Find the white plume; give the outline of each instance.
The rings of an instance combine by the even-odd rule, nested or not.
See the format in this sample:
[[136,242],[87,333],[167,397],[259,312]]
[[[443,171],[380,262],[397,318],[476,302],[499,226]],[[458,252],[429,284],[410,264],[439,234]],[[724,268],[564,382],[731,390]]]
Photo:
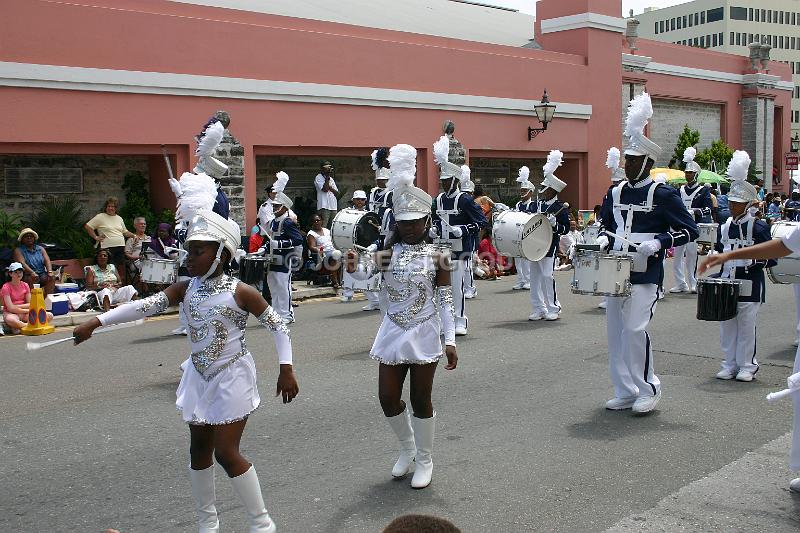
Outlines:
[[624,135],[628,137],[631,137],[637,134],[642,134],[646,125],[653,114],[653,110],[650,96],[647,92],[643,92],[630,101],[627,114]]
[[433,144],[434,159],[437,164],[441,165],[448,161],[449,147],[449,139],[446,135],[442,135],[440,139]]
[[563,163],[563,153],[558,150],[551,150],[548,156],[546,164],[543,167],[543,171],[545,176],[549,175],[554,173],[557,168]]
[[462,185],[470,181],[471,171],[468,165],[466,165],[466,164],[461,166],[461,173],[459,177],[459,181]]
[[403,186],[408,186],[413,185],[416,171],[416,164],[417,152],[415,148],[407,144],[398,144],[390,148],[388,159],[390,167],[390,177],[387,183],[387,190],[393,190]]
[[371,166],[373,170],[373,171],[377,171],[378,167],[376,162],[377,150],[374,150],[371,155]]
[[197,141],[198,143],[195,154],[201,158],[203,157],[214,156],[223,138],[225,129],[221,122],[217,121],[206,128],[202,135]]
[[518,175],[517,182],[524,183],[522,182],[528,181],[530,175],[530,171],[529,167],[525,166],[521,166],[518,172]]
[[211,177],[204,173],[195,174],[187,172],[180,177],[180,186],[182,193],[177,202],[176,219],[188,223],[191,221],[195,214],[201,210],[212,210],[216,200],[217,194],[217,188],[215,182]]
[[686,148],[683,154],[683,162],[688,163],[694,161],[697,152],[695,148],[690,146]]
[[276,181],[273,185],[273,190],[279,192],[283,192],[287,184],[288,184],[289,178],[288,174],[283,171],[279,171],[276,175]]
[[727,170],[727,175],[734,180],[746,180],[751,160],[746,151],[736,150],[733,154]]
[[615,147],[611,147],[607,152],[607,157],[606,164],[607,168],[614,170],[619,167],[619,165],[621,158],[621,154],[619,149]]

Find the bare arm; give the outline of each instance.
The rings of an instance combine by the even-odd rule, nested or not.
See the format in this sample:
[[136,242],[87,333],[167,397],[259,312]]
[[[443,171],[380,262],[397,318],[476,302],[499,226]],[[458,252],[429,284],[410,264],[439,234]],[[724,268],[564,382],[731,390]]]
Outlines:
[[[20,306],[12,303],[10,295],[5,295],[3,298],[3,307],[6,312],[17,314],[29,311],[29,305]],[[30,293],[28,293],[28,302],[29,300]]]
[[94,272],[90,267],[86,271],[85,282],[86,288],[90,290],[97,290],[96,279]]
[[50,259],[49,256],[44,248],[40,246],[43,256],[45,267],[48,274],[52,274],[53,270],[52,268],[52,264]]
[[309,233],[308,235],[307,233],[307,243],[309,250],[315,253],[319,253],[319,249],[317,246],[317,242],[315,237]]
[[102,241],[104,237],[95,232],[95,231],[87,222],[84,226],[84,228],[89,236],[95,241],[97,242],[101,242]]
[[698,268],[698,274],[701,274],[710,268],[724,263],[731,260],[748,259],[762,260],[779,258],[793,253],[780,239],[772,239],[770,241],[732,251],[710,256],[701,263]]
[[16,247],[12,253],[14,261],[16,261],[22,264],[24,272],[33,277],[34,281],[35,281],[39,278],[34,271],[28,266],[21,251],[19,247]]

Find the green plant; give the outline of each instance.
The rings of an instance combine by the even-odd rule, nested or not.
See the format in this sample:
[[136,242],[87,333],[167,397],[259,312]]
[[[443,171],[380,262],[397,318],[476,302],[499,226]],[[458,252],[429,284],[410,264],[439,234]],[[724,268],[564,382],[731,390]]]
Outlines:
[[683,154],[686,149],[691,146],[695,146],[699,143],[700,139],[699,131],[691,130],[687,123],[678,137],[676,146],[673,154],[668,166],[671,168],[679,168],[683,159]]
[[167,223],[171,225],[175,225],[175,211],[170,209],[163,208],[156,218],[156,223],[158,224],[163,223]]
[[22,220],[20,216],[16,214],[10,214],[0,209],[0,248],[7,247],[9,248],[13,247],[17,239],[19,232],[22,228]]
[[698,153],[694,160],[703,168],[712,170],[723,175],[733,155],[733,150],[721,138],[713,142],[711,146]]
[[[142,173],[138,171],[131,171],[124,176],[122,188],[125,192],[125,201],[123,206],[119,210],[119,215],[123,218],[127,228],[132,229],[134,218],[142,216],[146,219],[148,226],[152,228],[156,224],[157,220],[150,203],[148,182]],[[170,222],[174,223],[174,217]]]
[[88,218],[84,215],[82,205],[77,196],[71,195],[64,195],[46,199],[38,208],[31,220],[31,227],[37,231],[40,242],[51,243],[71,249],[79,260],[93,255],[95,244],[85,231],[84,226]]
[[758,183],[763,179],[759,176],[763,173],[761,171],[756,169],[755,162],[752,160],[749,166],[748,171],[747,181],[755,185],[760,184]]

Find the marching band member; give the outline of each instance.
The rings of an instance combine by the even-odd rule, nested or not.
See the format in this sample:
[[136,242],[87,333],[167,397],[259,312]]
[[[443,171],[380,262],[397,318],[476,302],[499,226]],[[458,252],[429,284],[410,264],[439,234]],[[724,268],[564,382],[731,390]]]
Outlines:
[[278,172],[276,183],[272,186],[276,197],[270,200],[273,205],[274,218],[271,223],[267,242],[271,256],[279,256],[277,263],[271,264],[267,277],[267,282],[272,299],[272,306],[285,324],[293,323],[295,319],[291,299],[292,288],[291,283],[291,267],[293,261],[299,261],[295,247],[302,246],[303,238],[296,223],[287,214],[293,203],[283,191],[290,177],[284,172]]
[[[518,176],[516,181],[520,184],[520,200],[516,205],[515,210],[527,213],[535,213],[537,208],[536,202],[534,201],[533,194],[535,187],[529,180],[530,170],[527,166],[522,166],[518,172]],[[517,272],[517,282],[512,286],[512,290],[530,290],[530,262],[523,257],[515,257],[514,260]]]
[[[472,241],[473,248],[471,251],[471,259],[469,264],[468,275],[465,279],[465,286],[464,295],[466,299],[474,299],[477,295],[477,289],[474,282],[474,269],[480,237],[476,236]],[[470,179],[471,173],[470,168],[466,166],[462,168],[465,173],[465,181],[460,186],[461,190],[469,195],[475,202],[475,183]],[[484,209],[476,203],[486,217]],[[488,217],[487,222],[488,225]]]
[[[694,218],[695,222],[707,223],[712,221],[711,216],[713,204],[709,188],[695,181],[702,168],[694,161],[697,150],[693,147],[688,147],[684,152],[683,159],[685,166],[685,175],[687,183],[681,186],[679,190],[682,201],[686,208]],[[689,292],[696,293],[697,243],[689,242],[684,245],[675,247],[673,258],[673,272],[676,285],[670,289],[671,293]]]
[[532,307],[532,313],[527,320],[535,321],[543,319],[549,321],[558,320],[561,309],[557,296],[555,279],[553,275],[555,258],[561,236],[569,232],[569,214],[566,205],[558,199],[558,194],[566,187],[566,183],[562,181],[554,175],[555,170],[562,164],[563,153],[557,150],[553,150],[549,154],[546,163],[543,168],[544,178],[538,191],[538,198],[536,204],[536,212],[547,215],[548,220],[553,229],[553,235],[550,247],[545,257],[538,261],[529,261],[530,269],[530,295]]
[[[368,202],[369,210],[377,214],[381,221],[378,240],[369,247],[370,251],[382,249],[387,239],[393,230],[395,223],[392,208],[392,192],[387,186],[390,175],[389,163],[388,161],[389,149],[381,146],[372,152],[372,168],[375,173],[376,186],[370,191]],[[364,291],[369,302],[362,307],[363,311],[385,310],[388,306],[388,296],[383,289],[376,291]]]
[[[389,155],[392,177],[397,186],[394,190],[394,212],[396,220],[396,231],[383,250],[364,256],[367,260],[356,265],[357,254],[352,249],[348,253],[347,269],[356,279],[366,279],[380,271],[387,288],[390,300],[369,355],[379,362],[378,394],[385,416],[400,443],[400,456],[392,470],[393,477],[402,477],[414,469],[411,487],[418,489],[427,487],[431,481],[433,466],[432,458],[436,413],[430,400],[434,376],[439,359],[445,354],[447,361],[444,369],[451,370],[457,367],[453,302],[450,280],[449,253],[442,253],[440,247],[427,243],[427,236],[431,218],[431,196],[413,185],[416,168],[416,150],[407,144],[393,146]],[[412,417],[401,397],[405,378],[410,372]]]
[[[622,181],[626,179],[624,167],[620,167],[619,165],[621,158],[620,150],[616,147],[611,147],[607,152],[607,157],[606,166],[612,171],[611,178],[612,188],[617,185]],[[591,225],[594,226],[600,226],[601,222],[599,212],[599,208],[602,206],[595,206],[595,219]],[[602,296],[598,308],[603,309],[607,308],[608,296]]]
[[451,140],[458,146],[461,144],[446,133],[434,145],[434,158],[440,169],[440,184],[443,190],[436,198],[434,205],[433,225],[430,231],[430,236],[435,239],[440,238],[451,246],[453,263],[452,282],[455,310],[455,327],[456,335],[467,335],[468,319],[466,315],[465,290],[472,265],[472,251],[480,229],[488,226],[488,222],[481,209],[475,202],[471,195],[460,190],[459,183],[469,182],[470,172],[466,165],[458,166],[448,160]]
[[[354,294],[352,277],[345,270],[343,274],[343,290],[341,298],[341,302],[350,302]],[[352,203],[352,208],[361,211],[367,211],[366,205],[367,201],[367,196],[364,190],[357,190],[353,193],[351,201]],[[377,302],[377,295],[376,297],[375,296]]]
[[201,210],[191,219],[185,241],[188,250],[187,267],[192,279],[178,282],[155,295],[108,311],[75,328],[73,332],[76,344],[86,341],[97,327],[133,321],[165,311],[171,305],[179,304],[186,312],[192,354],[181,366],[183,373],[177,392],[176,404],[189,428],[191,461],[189,475],[201,533],[219,532],[219,522],[216,508],[214,458],[222,466],[247,514],[250,532],[274,533],[276,528],[264,504],[260,483],[254,466],[240,453],[239,443],[249,415],[259,407],[261,401],[256,383],[256,365],[244,342],[248,314],[257,315],[261,324],[273,333],[280,368],[276,389],[287,404],[300,392],[292,370],[292,349],[288,329],[255,289],[223,273],[240,243],[239,229],[214,212]]
[[[756,358],[756,325],[759,308],[765,301],[765,283],[764,268],[778,264],[774,261],[735,260],[724,263],[719,277],[741,280],[736,317],[720,323],[720,344],[725,357],[715,378],[751,382],[759,368]],[[755,187],[746,181],[750,160],[746,152],[736,150],[730,162],[727,174],[732,181],[728,195],[732,217],[721,225],[715,249],[719,252],[726,252],[772,240],[767,222],[753,218],[748,208],[759,201]]]
[[606,403],[606,409],[616,410],[632,408],[634,412],[641,413],[653,410],[661,397],[661,384],[653,369],[653,351],[650,337],[646,329],[653,315],[658,299],[658,287],[663,277],[663,255],[667,248],[694,240],[698,235],[697,226],[674,189],[654,182],[648,175],[662,149],[644,135],[644,129],[653,112],[649,94],[642,93],[631,101],[626,119],[625,134],[630,140],[625,153],[625,169],[627,180],[611,188],[604,199],[601,211],[602,227],[607,230],[637,244],[634,249],[620,239],[611,234],[599,236],[598,242],[603,249],[612,244],[613,253],[632,255],[633,265],[630,281],[632,285],[631,296],[608,298],[607,315],[607,328],[609,351],[609,369],[616,396]]

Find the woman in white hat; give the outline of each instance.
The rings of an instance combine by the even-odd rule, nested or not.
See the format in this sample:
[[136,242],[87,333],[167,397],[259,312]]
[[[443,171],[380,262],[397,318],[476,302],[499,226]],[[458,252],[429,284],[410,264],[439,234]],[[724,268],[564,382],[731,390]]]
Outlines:
[[[379,362],[379,397],[385,416],[400,442],[400,456],[392,470],[393,477],[402,477],[415,469],[411,484],[412,488],[424,488],[430,484],[433,469],[432,454],[436,414],[430,400],[436,366],[443,354],[448,359],[444,369],[451,370],[457,366],[454,314],[450,282],[449,255],[427,241],[430,226],[432,197],[413,185],[416,163],[416,150],[407,144],[393,146],[389,156],[392,179],[394,213],[396,228],[385,249],[365,257],[356,265],[358,257],[354,250],[348,251],[347,271],[357,279],[367,279],[380,270],[389,296],[389,304],[369,355]],[[410,372],[412,417],[401,398],[405,378]],[[444,336],[444,348],[441,342],[440,335]]]
[[249,531],[274,533],[276,528],[265,508],[255,468],[239,452],[239,443],[248,418],[261,402],[256,382],[255,362],[245,343],[245,330],[249,313],[257,316],[260,323],[273,332],[280,368],[276,389],[286,403],[291,402],[299,390],[292,371],[292,349],[288,330],[280,318],[254,288],[223,273],[238,247],[240,236],[234,225],[214,212],[201,210],[190,222],[185,244],[188,255],[186,265],[192,279],[178,282],[156,295],[109,311],[77,327],[73,332],[77,343],[87,340],[97,327],[132,321],[164,311],[168,306],[180,304],[186,317],[192,353],[182,365],[183,375],[178,387],[176,404],[190,430],[190,478],[199,520],[200,532],[219,532],[219,522],[215,505],[214,460],[225,470],[248,516]]

